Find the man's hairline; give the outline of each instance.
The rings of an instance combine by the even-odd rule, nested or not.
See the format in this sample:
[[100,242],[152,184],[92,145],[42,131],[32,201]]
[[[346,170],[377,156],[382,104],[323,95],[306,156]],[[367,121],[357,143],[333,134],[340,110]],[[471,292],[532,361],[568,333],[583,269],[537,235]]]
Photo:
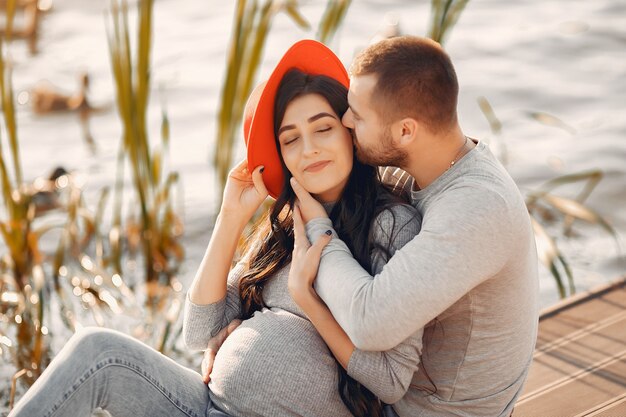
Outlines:
[[[368,97],[368,101],[373,102],[369,98],[374,95],[379,88],[379,84],[380,76],[377,72],[372,71],[370,72],[360,72],[358,73],[350,72],[350,79],[358,77],[365,77],[369,76],[374,77],[375,82],[372,90],[370,93],[370,97]],[[374,104],[371,106],[380,122],[384,122],[384,111],[380,110],[380,106]],[[354,110],[348,99],[348,105],[353,114],[358,118],[362,119],[360,113]],[[392,123],[381,123],[385,125],[389,125]],[[348,89],[348,96],[350,93],[350,89]],[[385,99],[380,101],[386,101]]]

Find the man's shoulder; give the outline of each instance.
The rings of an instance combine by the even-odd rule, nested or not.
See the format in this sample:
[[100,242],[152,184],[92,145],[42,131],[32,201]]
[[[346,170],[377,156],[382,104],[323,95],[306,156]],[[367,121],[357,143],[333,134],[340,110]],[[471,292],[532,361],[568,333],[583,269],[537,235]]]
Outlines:
[[489,150],[487,146],[481,141],[473,151],[467,163],[459,165],[456,172],[447,179],[438,190],[439,197],[446,196],[457,199],[461,193],[463,200],[483,200],[483,206],[494,203],[498,207],[498,201],[511,208],[524,206],[523,198],[516,184],[506,169]]

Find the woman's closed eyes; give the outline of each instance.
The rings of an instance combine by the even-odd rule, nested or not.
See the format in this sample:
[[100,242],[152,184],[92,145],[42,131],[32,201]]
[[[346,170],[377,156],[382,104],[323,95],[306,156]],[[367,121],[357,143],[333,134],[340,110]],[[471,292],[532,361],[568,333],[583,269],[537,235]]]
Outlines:
[[[334,126],[326,126],[315,130],[316,135],[317,134],[324,134],[332,131],[333,127]],[[298,140],[301,136],[296,136],[292,137],[289,137],[283,140],[283,145],[288,145],[293,143]]]

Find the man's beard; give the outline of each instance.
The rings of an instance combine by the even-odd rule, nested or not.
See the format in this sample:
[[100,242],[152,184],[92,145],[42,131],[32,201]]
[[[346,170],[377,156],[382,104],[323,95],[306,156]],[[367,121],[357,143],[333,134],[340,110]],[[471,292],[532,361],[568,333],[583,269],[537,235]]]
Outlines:
[[352,132],[355,149],[357,158],[361,163],[374,166],[391,166],[403,168],[406,164],[408,157],[407,153],[395,147],[392,140],[389,129],[385,129],[385,133],[377,145],[366,148],[359,144],[359,142],[355,132]]

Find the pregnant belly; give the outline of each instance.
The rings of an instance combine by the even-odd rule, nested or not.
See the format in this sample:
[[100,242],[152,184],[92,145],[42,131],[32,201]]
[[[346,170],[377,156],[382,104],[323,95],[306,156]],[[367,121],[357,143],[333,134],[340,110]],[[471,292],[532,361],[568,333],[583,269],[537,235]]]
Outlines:
[[337,365],[325,344],[311,323],[291,313],[283,311],[266,310],[257,313],[250,319],[243,322],[226,340],[216,356],[209,386],[212,400],[221,408],[233,415],[259,416],[280,415],[349,415],[339,396],[337,389]]

